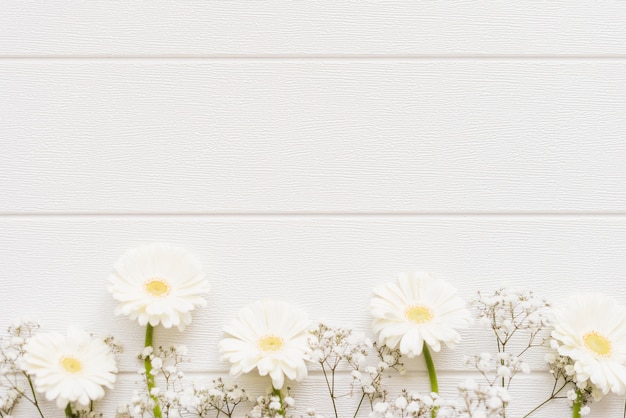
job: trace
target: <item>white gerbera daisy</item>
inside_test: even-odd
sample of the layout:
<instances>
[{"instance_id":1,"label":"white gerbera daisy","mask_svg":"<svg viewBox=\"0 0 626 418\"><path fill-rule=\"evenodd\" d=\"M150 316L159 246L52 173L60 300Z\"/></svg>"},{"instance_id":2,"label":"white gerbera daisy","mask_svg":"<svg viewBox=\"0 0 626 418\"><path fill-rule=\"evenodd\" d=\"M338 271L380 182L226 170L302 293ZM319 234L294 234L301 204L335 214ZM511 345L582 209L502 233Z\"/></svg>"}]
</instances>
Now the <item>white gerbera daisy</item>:
<instances>
[{"instance_id":1,"label":"white gerbera daisy","mask_svg":"<svg viewBox=\"0 0 626 418\"><path fill-rule=\"evenodd\" d=\"M613 298L599 293L574 294L563 305L554 307L552 311L554 329L551 336L559 342L558 352L562 355L569 357L574 361L574 368L577 380L583 382L588 380L606 395L609 391L622 395L626 392L626 324L626 308L617 304Z\"/></svg>"},{"instance_id":2,"label":"white gerbera daisy","mask_svg":"<svg viewBox=\"0 0 626 418\"><path fill-rule=\"evenodd\" d=\"M109 291L119 303L115 310L116 315L124 314L129 316L131 320L137 319L141 326L148 324L155 326L161 323L166 329L176 325L181 331L191 323L191 311L207 303L202 295L210 290L199 260L184 248L168 244L154 243L129 250L115 264L114 272L110 277Z\"/></svg>"},{"instance_id":3,"label":"white gerbera daisy","mask_svg":"<svg viewBox=\"0 0 626 418\"><path fill-rule=\"evenodd\" d=\"M279 389L283 387L285 375L288 379L299 381L306 377L307 373L305 359L308 346L307 342L309 321L305 312L285 302L269 301L257 301L240 310L237 317L224 330L229 335L220 341L219 346L222 355L221 359L233 363L230 370L230 374L237 375L247 373L256 368L261 376L270 375L274 389Z\"/></svg>"},{"instance_id":4,"label":"white gerbera daisy","mask_svg":"<svg viewBox=\"0 0 626 418\"><path fill-rule=\"evenodd\" d=\"M21 361L20 366L25 372L34 377L34 382L37 392L44 393L47 400L56 400L58 408L65 408L69 402L76 402L83 406L88 406L91 401L100 399L105 395L104 386L112 390L115 381L117 369L115 360L109 346L102 340L92 338L89 333L72 328L69 328L67 336L55 332L37 334L29 339L25 346L25 353Z\"/></svg>"},{"instance_id":5,"label":"white gerbera daisy","mask_svg":"<svg viewBox=\"0 0 626 418\"><path fill-rule=\"evenodd\" d=\"M452 286L442 280L435 279L425 272L400 273L397 282L387 282L374 290L374 296L371 302L371 311L374 317L373 329L378 335L379 343L394 349L399 347L401 353L410 357L419 356L422 352L424 341L435 351L440 351L442 341L450 348L460 340L460 335L455 329L466 328L471 322L471 315L462 299L455 295L456 291Z\"/></svg>"}]
</instances>

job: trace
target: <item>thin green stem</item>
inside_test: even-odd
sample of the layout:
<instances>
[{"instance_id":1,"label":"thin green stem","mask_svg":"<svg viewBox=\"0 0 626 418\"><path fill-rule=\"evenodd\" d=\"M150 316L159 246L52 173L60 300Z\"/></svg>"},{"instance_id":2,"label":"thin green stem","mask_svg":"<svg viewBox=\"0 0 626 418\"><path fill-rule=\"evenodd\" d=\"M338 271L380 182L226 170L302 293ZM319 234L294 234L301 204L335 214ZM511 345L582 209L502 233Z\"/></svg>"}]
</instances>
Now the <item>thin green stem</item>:
<instances>
[{"instance_id":1,"label":"thin green stem","mask_svg":"<svg viewBox=\"0 0 626 418\"><path fill-rule=\"evenodd\" d=\"M323 362L322 361L321 365L324 377L328 388L332 403L334 411L335 417L338 418L338 414L336 406L334 390L334 369L331 369L332 375L332 385L328 378L326 370Z\"/></svg>"},{"instance_id":2,"label":"thin green stem","mask_svg":"<svg viewBox=\"0 0 626 418\"><path fill-rule=\"evenodd\" d=\"M555 380L555 383L553 387L552 393L549 398L548 398L533 409L525 415L524 414L523 418L527 418L528 417L539 409L546 404L554 399L557 399L557 395L565 388L568 383L567 380L557 391L556 388L558 381L559 380Z\"/></svg>"},{"instance_id":3,"label":"thin green stem","mask_svg":"<svg viewBox=\"0 0 626 418\"><path fill-rule=\"evenodd\" d=\"M31 402L36 408L39 414L42 418L44 418L43 412L41 410L36 396L36 392L33 385L31 377L26 373L24 371L24 375L25 375L30 387L31 391L33 395L33 399ZM31 400L27 398L29 401Z\"/></svg>"},{"instance_id":4,"label":"thin green stem","mask_svg":"<svg viewBox=\"0 0 626 418\"><path fill-rule=\"evenodd\" d=\"M146 375L146 381L148 392L148 394L154 403L153 413L155 418L162 418L162 414L159 401L157 397L152 395L152 389L156 388L154 375L151 373L152 369L151 359L148 355L144 360L144 364ZM154 329L152 325L148 323L147 325L145 337L145 347L152 347L153 341L153 335Z\"/></svg>"},{"instance_id":5,"label":"thin green stem","mask_svg":"<svg viewBox=\"0 0 626 418\"><path fill-rule=\"evenodd\" d=\"M582 392L578 389L576 389L577 398L576 399L573 403L572 418L580 418L581 416L581 410L583 398L582 396Z\"/></svg>"},{"instance_id":6,"label":"thin green stem","mask_svg":"<svg viewBox=\"0 0 626 418\"><path fill-rule=\"evenodd\" d=\"M432 357L427 344L424 341L423 349L423 353L425 361L429 375L430 382L431 392L438 393L439 391L437 378L435 369Z\"/></svg>"},{"instance_id":7,"label":"thin green stem","mask_svg":"<svg viewBox=\"0 0 626 418\"><path fill-rule=\"evenodd\" d=\"M423 348L423 353L428 372L429 376L430 384L431 388L431 392L438 393L439 391L438 383L435 369L432 357L427 344L424 341ZM436 418L437 414L437 409L438 408L434 407L431 413L432 418Z\"/></svg>"},{"instance_id":8,"label":"thin green stem","mask_svg":"<svg viewBox=\"0 0 626 418\"><path fill-rule=\"evenodd\" d=\"M278 396L281 407L281 409L277 411L278 414L282 416L286 416L286 413L284 405L284 399L281 390L276 388L272 387L272 396Z\"/></svg>"}]
</instances>

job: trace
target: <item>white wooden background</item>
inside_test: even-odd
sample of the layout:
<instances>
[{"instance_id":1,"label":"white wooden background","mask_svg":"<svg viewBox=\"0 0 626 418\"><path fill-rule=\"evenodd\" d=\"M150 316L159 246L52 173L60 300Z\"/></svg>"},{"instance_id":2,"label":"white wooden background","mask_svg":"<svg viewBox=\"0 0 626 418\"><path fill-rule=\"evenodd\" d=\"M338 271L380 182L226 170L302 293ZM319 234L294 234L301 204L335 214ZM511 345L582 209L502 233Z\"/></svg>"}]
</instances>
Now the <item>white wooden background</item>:
<instances>
[{"instance_id":1,"label":"white wooden background","mask_svg":"<svg viewBox=\"0 0 626 418\"><path fill-rule=\"evenodd\" d=\"M158 342L181 341L190 346L190 375L203 380L226 372L228 366L217 359L216 347L223 326L241 306L258 298L283 298L304 307L313 318L326 318L368 331L370 288L406 269L426 269L454 283L469 300L476 290L491 291L502 283L533 289L555 301L577 290L605 290L626 304L626 2L554 0L550 2L458 1L451 2L363 1L162 2L1 0L0 5L0 286L2 327L21 314L41 319L46 329L62 331L71 323L98 333L114 333L124 344L119 384L104 406L109 418L117 405L127 402L136 377L134 356L142 344L143 329L124 318L113 318L114 302L104 288L113 263L127 248L157 240L182 244L194 250L204 261L213 287L208 307L197 312L187 333L158 331ZM460 354L494 349L488 335L474 327L457 351L444 351L436 357L446 394L454 393L454 383L467 376ZM551 383L543 371L519 379L511 417L520 416L545 396ZM320 375L315 372L305 383L292 386L301 411L311 406L331 416ZM611 396L593 407L592 417L622 417L623 399ZM427 379L421 361L414 361L408 378L398 384L427 390ZM564 417L570 414L564 404L555 404L535 416ZM265 381L253 378L241 380L261 392ZM344 415L355 403L342 399ZM62 415L49 405L49 417ZM532 366L544 368L537 357Z\"/></svg>"}]
</instances>

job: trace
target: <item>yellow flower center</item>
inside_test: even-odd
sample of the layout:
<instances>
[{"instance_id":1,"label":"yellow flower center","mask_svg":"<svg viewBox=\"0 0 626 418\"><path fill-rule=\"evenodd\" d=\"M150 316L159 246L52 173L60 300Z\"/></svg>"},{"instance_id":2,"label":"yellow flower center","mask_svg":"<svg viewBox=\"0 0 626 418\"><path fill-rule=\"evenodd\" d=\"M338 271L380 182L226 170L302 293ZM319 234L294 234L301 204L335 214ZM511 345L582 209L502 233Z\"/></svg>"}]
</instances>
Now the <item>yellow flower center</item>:
<instances>
[{"instance_id":1,"label":"yellow flower center","mask_svg":"<svg viewBox=\"0 0 626 418\"><path fill-rule=\"evenodd\" d=\"M264 351L278 351L283 345L283 339L277 336L271 335L262 338L259 342L259 348Z\"/></svg>"},{"instance_id":2,"label":"yellow flower center","mask_svg":"<svg viewBox=\"0 0 626 418\"><path fill-rule=\"evenodd\" d=\"M405 310L405 317L409 320L417 324L421 324L432 320L433 316L432 311L428 308L424 306L411 306Z\"/></svg>"},{"instance_id":3,"label":"yellow flower center","mask_svg":"<svg viewBox=\"0 0 626 418\"><path fill-rule=\"evenodd\" d=\"M157 297L161 297L169 294L171 289L169 285L165 280L156 278L145 282L144 287L147 292L153 296Z\"/></svg>"},{"instance_id":4,"label":"yellow flower center","mask_svg":"<svg viewBox=\"0 0 626 418\"><path fill-rule=\"evenodd\" d=\"M587 348L601 356L605 357L610 355L611 351L611 342L605 337L601 335L595 331L590 331L582 337Z\"/></svg>"},{"instance_id":5,"label":"yellow flower center","mask_svg":"<svg viewBox=\"0 0 626 418\"><path fill-rule=\"evenodd\" d=\"M81 371L82 367L81 362L77 359L73 357L63 357L61 360L61 364L66 371L70 373L76 373Z\"/></svg>"}]
</instances>

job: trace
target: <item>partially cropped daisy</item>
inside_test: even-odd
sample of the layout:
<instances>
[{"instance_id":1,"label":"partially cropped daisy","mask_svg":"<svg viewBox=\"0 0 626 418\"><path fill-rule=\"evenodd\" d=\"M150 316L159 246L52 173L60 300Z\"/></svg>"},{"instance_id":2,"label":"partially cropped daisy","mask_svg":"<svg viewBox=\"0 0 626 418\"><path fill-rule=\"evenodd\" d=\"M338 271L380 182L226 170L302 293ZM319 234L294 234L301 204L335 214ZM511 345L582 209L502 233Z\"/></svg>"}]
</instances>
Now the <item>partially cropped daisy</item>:
<instances>
[{"instance_id":1,"label":"partially cropped daisy","mask_svg":"<svg viewBox=\"0 0 626 418\"><path fill-rule=\"evenodd\" d=\"M227 336L219 342L219 347L222 354L221 359L232 363L230 373L236 375L247 373L256 368L261 376L270 375L274 389L282 388L285 376L289 379L299 381L306 377L307 371L305 359L308 346L307 342L309 321L305 312L285 302L273 301L257 301L240 310L236 318L225 329Z\"/></svg>"},{"instance_id":2,"label":"partially cropped daisy","mask_svg":"<svg viewBox=\"0 0 626 418\"><path fill-rule=\"evenodd\" d=\"M418 356L422 353L424 342L435 351L440 351L442 342L451 347L460 340L460 335L455 329L466 328L471 322L471 316L463 299L455 295L456 290L443 280L435 279L425 272L400 273L398 280L394 282L388 282L374 289L374 296L371 302L371 311L374 318L373 329L378 335L379 342L393 349L399 348L401 353L410 357Z\"/></svg>"},{"instance_id":3,"label":"partially cropped daisy","mask_svg":"<svg viewBox=\"0 0 626 418\"><path fill-rule=\"evenodd\" d=\"M209 289L201 263L195 256L183 248L168 244L154 243L129 250L115 264L114 272L110 277L109 291L119 303L114 311L116 315L128 315L131 320L138 320L139 324L155 326L161 323L166 329L176 325L181 331L191 323L191 311L207 303L203 296Z\"/></svg>"},{"instance_id":4,"label":"partially cropped daisy","mask_svg":"<svg viewBox=\"0 0 626 418\"><path fill-rule=\"evenodd\" d=\"M116 363L110 348L103 340L95 339L88 333L70 327L67 336L54 332L37 334L29 339L25 346L25 353L20 364L22 369L34 378L34 382L37 392L44 393L47 400L55 400L58 408L65 408L71 401L83 406L88 406L91 401L100 399L105 395L104 387L112 389L116 378Z\"/></svg>"},{"instance_id":5,"label":"partially cropped daisy","mask_svg":"<svg viewBox=\"0 0 626 418\"><path fill-rule=\"evenodd\" d=\"M582 383L588 380L604 394L611 392L623 395L626 391L626 308L617 304L613 298L599 293L574 294L563 305L554 307L552 312L554 329L551 336L558 342L558 351L560 355L573 359L577 382Z\"/></svg>"}]
</instances>

